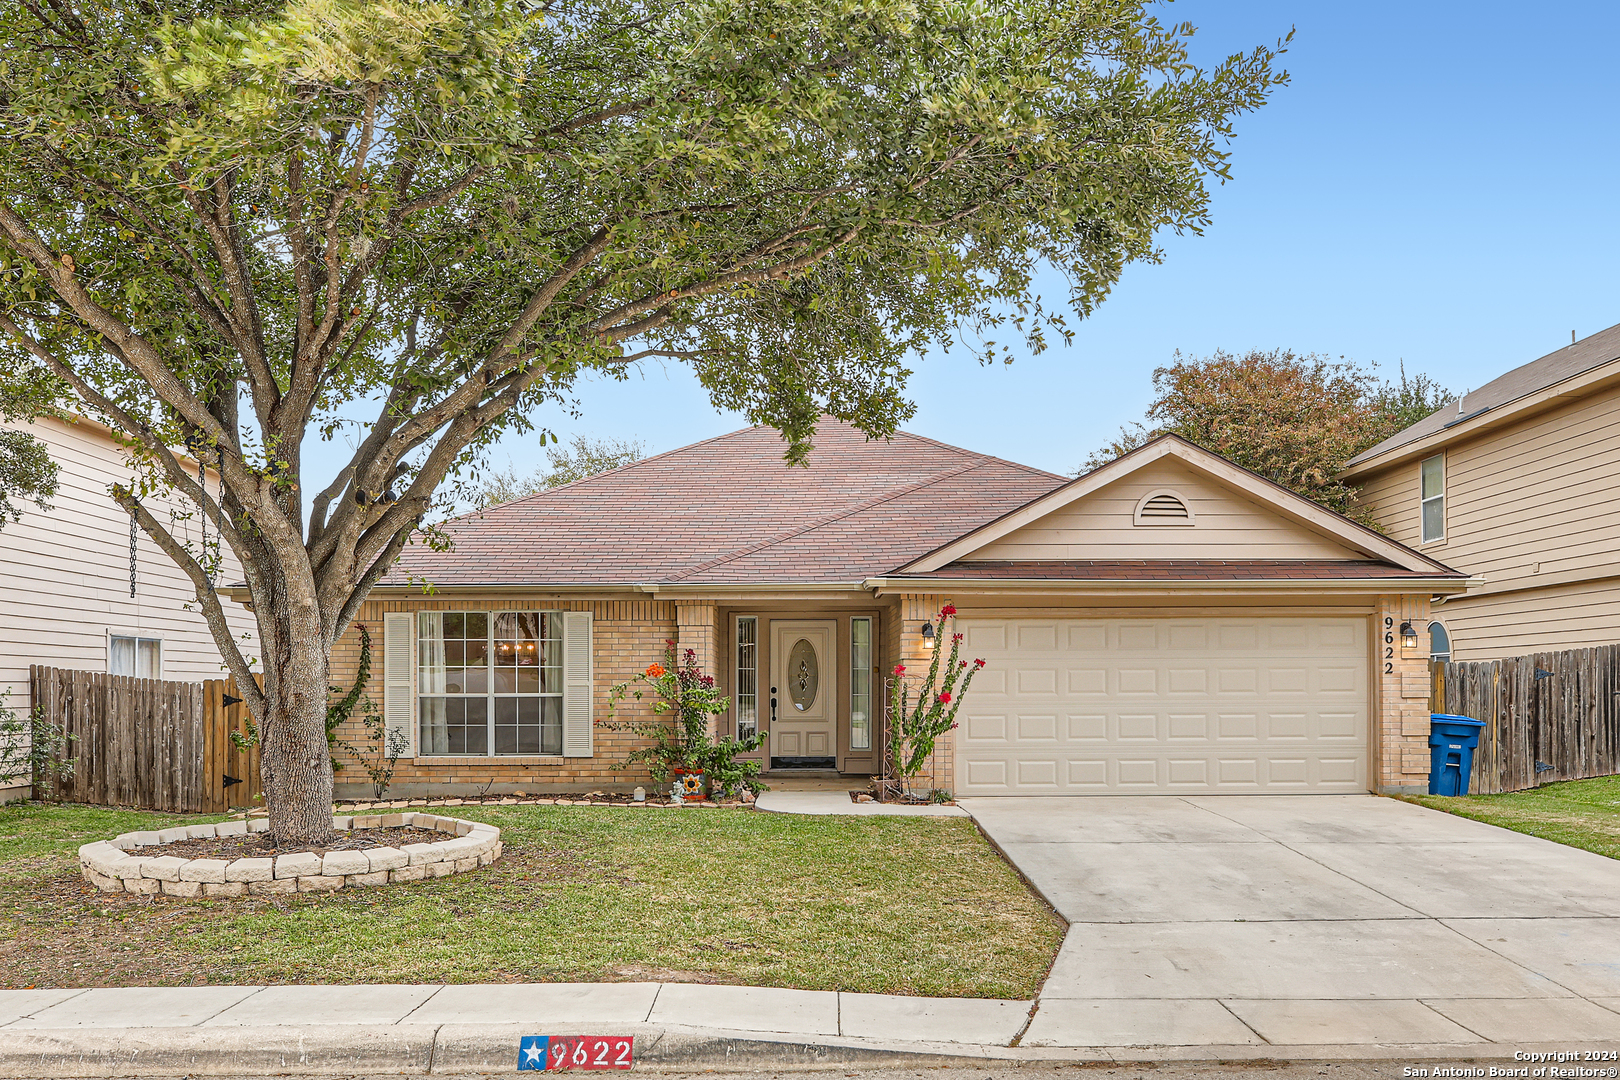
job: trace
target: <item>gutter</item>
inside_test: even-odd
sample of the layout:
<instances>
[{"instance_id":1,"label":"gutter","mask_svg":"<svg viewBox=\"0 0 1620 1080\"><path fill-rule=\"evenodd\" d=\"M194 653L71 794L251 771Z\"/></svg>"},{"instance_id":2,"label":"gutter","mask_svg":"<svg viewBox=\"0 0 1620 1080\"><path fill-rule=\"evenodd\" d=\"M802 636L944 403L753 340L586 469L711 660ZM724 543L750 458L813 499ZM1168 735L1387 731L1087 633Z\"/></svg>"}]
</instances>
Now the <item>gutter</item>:
<instances>
[{"instance_id":1,"label":"gutter","mask_svg":"<svg viewBox=\"0 0 1620 1080\"><path fill-rule=\"evenodd\" d=\"M1308 590L1340 593L1395 592L1459 593L1484 587L1483 577L1427 577L1347 579L1266 579L1256 580L1182 579L1088 579L870 578L864 584L877 595L966 589L1034 594L1042 593L1069 594L1080 592L1219 592L1260 593Z\"/></svg>"}]
</instances>

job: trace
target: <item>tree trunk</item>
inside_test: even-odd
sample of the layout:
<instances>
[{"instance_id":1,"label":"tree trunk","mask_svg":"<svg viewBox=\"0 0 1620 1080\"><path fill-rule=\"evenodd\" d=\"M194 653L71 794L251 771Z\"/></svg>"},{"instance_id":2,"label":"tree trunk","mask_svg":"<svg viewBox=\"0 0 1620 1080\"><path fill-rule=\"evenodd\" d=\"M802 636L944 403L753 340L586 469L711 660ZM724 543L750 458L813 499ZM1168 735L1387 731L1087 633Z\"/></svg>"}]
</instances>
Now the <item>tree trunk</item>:
<instances>
[{"instance_id":1,"label":"tree trunk","mask_svg":"<svg viewBox=\"0 0 1620 1080\"><path fill-rule=\"evenodd\" d=\"M332 831L333 774L325 726L329 683L329 658L317 634L314 640L292 640L278 669L266 672L265 721L261 724L263 789L269 816L269 830L279 843L324 846Z\"/></svg>"}]
</instances>

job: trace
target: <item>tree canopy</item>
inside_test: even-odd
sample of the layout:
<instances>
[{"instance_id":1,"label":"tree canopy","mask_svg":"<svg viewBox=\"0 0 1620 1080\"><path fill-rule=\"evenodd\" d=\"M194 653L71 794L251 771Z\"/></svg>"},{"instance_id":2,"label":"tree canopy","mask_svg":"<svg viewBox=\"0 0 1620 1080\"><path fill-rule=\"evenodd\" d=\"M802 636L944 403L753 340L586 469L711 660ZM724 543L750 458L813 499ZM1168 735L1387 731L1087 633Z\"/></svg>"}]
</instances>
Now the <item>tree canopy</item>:
<instances>
[{"instance_id":1,"label":"tree canopy","mask_svg":"<svg viewBox=\"0 0 1620 1080\"><path fill-rule=\"evenodd\" d=\"M883 437L908 416L906 358L971 326L1021 334L1033 349L1101 301L1128 261L1156 258L1160 230L1199 230L1208 219L1208 183L1226 178L1232 121L1284 82L1276 48L1260 47L1203 69L1189 59L1190 26L1161 23L1144 0L367 0L0 1L0 329L6 378L51 383L124 436L143 472L114 496L192 579L215 638L264 733L265 792L277 834L321 831L330 784L323 725L328 650L428 511L443 480L588 372L618 374L647 356L689 363L717 405L782 430L790 459L802 458L823 412ZM204 555L140 502L153 487L173 487L208 516L244 566L265 667L261 692L225 624ZM335 479L305 477L304 442L346 430L357 449ZM1072 285L1066 304L1052 309L1028 295L1034 269L1054 265ZM174 450L182 445L220 474L214 491L187 474Z\"/></svg>"},{"instance_id":2,"label":"tree canopy","mask_svg":"<svg viewBox=\"0 0 1620 1080\"><path fill-rule=\"evenodd\" d=\"M1358 506L1355 487L1334 478L1352 457L1440 408L1454 396L1426 375L1409 376L1402 367L1398 382L1383 383L1374 372L1350 362L1284 350L1234 355L1219 351L1204 359L1181 360L1153 372L1154 397L1147 411L1147 421L1122 428L1120 437L1091 455L1083 470L1095 469L1165 433L1174 433L1341 513L1371 525L1367 512Z\"/></svg>"}]
</instances>

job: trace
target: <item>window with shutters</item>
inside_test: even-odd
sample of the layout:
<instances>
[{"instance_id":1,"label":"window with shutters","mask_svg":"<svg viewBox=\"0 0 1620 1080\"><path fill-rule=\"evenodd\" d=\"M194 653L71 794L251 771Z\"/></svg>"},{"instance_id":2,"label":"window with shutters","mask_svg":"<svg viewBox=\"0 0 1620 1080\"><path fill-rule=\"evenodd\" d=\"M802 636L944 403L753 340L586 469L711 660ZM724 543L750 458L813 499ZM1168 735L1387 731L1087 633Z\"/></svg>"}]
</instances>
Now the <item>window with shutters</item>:
<instances>
[{"instance_id":1,"label":"window with shutters","mask_svg":"<svg viewBox=\"0 0 1620 1080\"><path fill-rule=\"evenodd\" d=\"M1178 492L1166 488L1148 492L1137 504L1134 515L1134 525L1139 526L1190 526L1195 524L1195 515L1188 500Z\"/></svg>"},{"instance_id":2,"label":"window with shutters","mask_svg":"<svg viewBox=\"0 0 1620 1080\"><path fill-rule=\"evenodd\" d=\"M563 613L542 611L458 612L418 612L417 621L418 754L471 756L556 755L563 753Z\"/></svg>"}]
</instances>

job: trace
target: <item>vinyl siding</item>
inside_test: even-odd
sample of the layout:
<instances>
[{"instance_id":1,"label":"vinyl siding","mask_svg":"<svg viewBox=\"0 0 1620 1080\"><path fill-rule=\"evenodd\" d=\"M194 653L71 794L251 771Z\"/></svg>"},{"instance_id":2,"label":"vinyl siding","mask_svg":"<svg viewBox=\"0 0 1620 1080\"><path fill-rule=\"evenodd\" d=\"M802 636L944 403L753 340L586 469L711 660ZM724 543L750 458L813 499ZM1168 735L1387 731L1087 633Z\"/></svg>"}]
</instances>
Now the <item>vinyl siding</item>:
<instances>
[{"instance_id":1,"label":"vinyl siding","mask_svg":"<svg viewBox=\"0 0 1620 1080\"><path fill-rule=\"evenodd\" d=\"M109 484L129 479L130 471L122 450L97 425L43 420L27 429L47 444L60 469L59 490L48 513L25 501L23 519L0 528L0 690L10 689L12 706L28 704L28 666L38 664L95 671L108 670L108 635L162 638L163 678L188 681L222 677L222 661L202 616L197 611L191 583L143 533L137 540L138 595L129 596L129 518L108 496ZM228 601L224 609L238 635L256 635L252 614ZM146 502L162 520L183 505L152 495ZM226 547L221 580L241 581L240 567ZM196 520L175 523L178 536L197 540Z\"/></svg>"},{"instance_id":2,"label":"vinyl siding","mask_svg":"<svg viewBox=\"0 0 1620 1080\"><path fill-rule=\"evenodd\" d=\"M995 541L963 558L967 561L1091 559L1353 559L1366 557L1257 505L1174 460L1164 459L1145 467ZM1134 509L1145 494L1159 488L1173 489L1185 499L1196 516L1193 526L1135 526Z\"/></svg>"},{"instance_id":3,"label":"vinyl siding","mask_svg":"<svg viewBox=\"0 0 1620 1080\"><path fill-rule=\"evenodd\" d=\"M1452 632L1455 659L1470 660L1620 642L1620 388L1611 388L1446 448L1446 538L1420 549L1453 567L1486 578L1483 592L1452 600L1436 611ZM1364 486L1362 498L1391 537L1419 548L1419 461L1411 461L1374 475Z\"/></svg>"}]
</instances>

